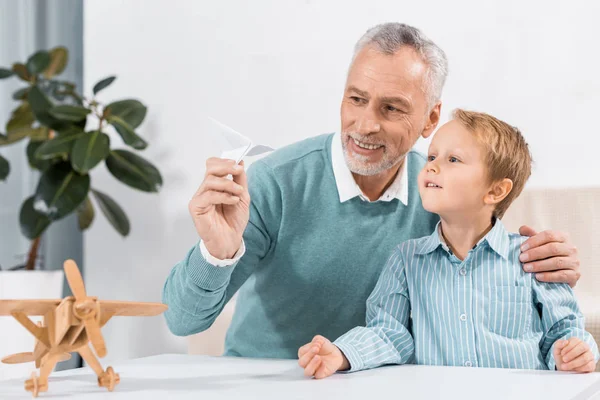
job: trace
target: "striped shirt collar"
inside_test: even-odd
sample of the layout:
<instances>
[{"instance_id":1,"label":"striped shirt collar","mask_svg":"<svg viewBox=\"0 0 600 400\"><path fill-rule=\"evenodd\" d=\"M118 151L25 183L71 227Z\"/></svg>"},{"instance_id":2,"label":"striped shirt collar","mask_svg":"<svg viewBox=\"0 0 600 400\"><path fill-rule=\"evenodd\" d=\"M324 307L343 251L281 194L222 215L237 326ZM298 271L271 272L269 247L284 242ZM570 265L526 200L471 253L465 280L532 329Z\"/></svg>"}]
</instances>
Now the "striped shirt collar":
<instances>
[{"instance_id":1,"label":"striped shirt collar","mask_svg":"<svg viewBox=\"0 0 600 400\"><path fill-rule=\"evenodd\" d=\"M346 163L343 153L341 134L338 132L333 135L331 147L331 158L334 175L341 203L358 196L364 201L371 202L364 194L356 183L353 176ZM408 205L408 157L405 157L403 164L396 176L394 181L377 201L389 202L396 198L405 205Z\"/></svg>"},{"instance_id":2,"label":"striped shirt collar","mask_svg":"<svg viewBox=\"0 0 600 400\"><path fill-rule=\"evenodd\" d=\"M496 219L494 225L490 231L475 245L473 249L477 248L481 244L485 242L494 251L502 257L507 260L509 255L509 235L500 219ZM441 221L439 221L436 226L433 233L421 244L420 248L415 249L417 254L427 254L432 252L440 246L447 252L452 253L446 244L441 233Z\"/></svg>"}]
</instances>

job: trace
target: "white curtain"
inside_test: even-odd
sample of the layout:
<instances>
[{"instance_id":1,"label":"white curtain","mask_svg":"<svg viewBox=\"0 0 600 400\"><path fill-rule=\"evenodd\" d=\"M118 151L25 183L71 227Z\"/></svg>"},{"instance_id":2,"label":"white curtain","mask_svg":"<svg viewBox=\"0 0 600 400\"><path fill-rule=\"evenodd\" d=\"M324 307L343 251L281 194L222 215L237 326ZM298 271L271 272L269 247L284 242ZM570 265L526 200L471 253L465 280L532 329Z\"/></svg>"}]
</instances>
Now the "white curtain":
<instances>
[{"instance_id":1,"label":"white curtain","mask_svg":"<svg viewBox=\"0 0 600 400\"><path fill-rule=\"evenodd\" d=\"M69 64L62 76L81 87L83 70L83 2L79 0L0 0L0 67L10 68L14 62L25 62L29 56L38 50L47 50L59 45L65 46L69 51ZM7 181L0 182L0 266L5 270L25 260L31 242L21 234L19 226L19 213L22 202L35 191L39 174L29 167L25 151L27 140L0 148L0 154L10 161L11 171ZM60 269L65 259L72 258L83 268L82 235L78 229L75 214L51 225L42 238L40 263L47 269ZM0 80L0 132L5 133L5 126L11 112L18 105L12 98L12 93L24 85L15 78ZM57 369L73 368L80 365L79 357L75 357L69 362L60 363Z\"/></svg>"}]
</instances>

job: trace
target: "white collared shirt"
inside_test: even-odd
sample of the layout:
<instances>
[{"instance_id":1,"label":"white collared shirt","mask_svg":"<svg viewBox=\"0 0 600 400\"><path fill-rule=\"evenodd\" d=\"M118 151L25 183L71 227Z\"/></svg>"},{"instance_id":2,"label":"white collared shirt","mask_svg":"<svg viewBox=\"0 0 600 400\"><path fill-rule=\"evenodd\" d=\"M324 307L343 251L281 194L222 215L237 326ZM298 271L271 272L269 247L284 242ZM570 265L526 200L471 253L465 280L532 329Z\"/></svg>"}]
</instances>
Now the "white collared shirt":
<instances>
[{"instance_id":1,"label":"white collared shirt","mask_svg":"<svg viewBox=\"0 0 600 400\"><path fill-rule=\"evenodd\" d=\"M353 176L346 163L343 152L341 133L337 133L332 137L331 152L332 166L341 203L358 196L364 201L371 202L364 194L356 183ZM408 157L406 157L393 182L377 201L389 202L396 198L405 205L408 205L408 170L407 165L408 161Z\"/></svg>"},{"instance_id":2,"label":"white collared shirt","mask_svg":"<svg viewBox=\"0 0 600 400\"><path fill-rule=\"evenodd\" d=\"M362 201L372 202L364 194L356 183L352 174L347 165L344 157L340 133L335 133L332 139L331 154L332 166L341 204L359 195ZM406 157L393 182L377 201L381 201L388 202L397 199L405 205L408 205L408 157ZM200 246L201 252L206 261L211 264L216 266L223 267L232 265L238 261L245 253L245 245L244 240L233 258L229 259L220 260L211 255L202 241L200 241Z\"/></svg>"}]
</instances>

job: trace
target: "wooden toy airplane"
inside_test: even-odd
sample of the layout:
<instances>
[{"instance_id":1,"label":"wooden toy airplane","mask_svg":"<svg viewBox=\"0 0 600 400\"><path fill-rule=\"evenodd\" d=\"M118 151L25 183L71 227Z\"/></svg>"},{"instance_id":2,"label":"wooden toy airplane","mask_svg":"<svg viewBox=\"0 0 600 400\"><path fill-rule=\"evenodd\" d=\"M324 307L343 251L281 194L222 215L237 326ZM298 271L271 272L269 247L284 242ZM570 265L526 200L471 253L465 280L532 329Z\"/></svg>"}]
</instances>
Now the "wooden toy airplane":
<instances>
[{"instance_id":1,"label":"wooden toy airplane","mask_svg":"<svg viewBox=\"0 0 600 400\"><path fill-rule=\"evenodd\" d=\"M150 303L119 301L106 301L87 296L79 269L73 259L64 262L64 269L68 283L74 296L53 300L0 300L0 315L11 315L36 338L34 352L13 354L2 359L2 362L10 364L35 361L36 368L40 368L40 377L33 372L31 378L25 381L25 390L32 392L34 398L38 393L48 390L48 378L57 362L70 359L69 352L78 352L98 376L98 385L112 391L115 385L119 383L120 379L111 366L104 370L87 342L92 344L98 357L105 357L107 350L100 329L112 316L151 316L158 315L167 309L166 305L159 303ZM43 316L43 323L36 324L27 316Z\"/></svg>"}]
</instances>

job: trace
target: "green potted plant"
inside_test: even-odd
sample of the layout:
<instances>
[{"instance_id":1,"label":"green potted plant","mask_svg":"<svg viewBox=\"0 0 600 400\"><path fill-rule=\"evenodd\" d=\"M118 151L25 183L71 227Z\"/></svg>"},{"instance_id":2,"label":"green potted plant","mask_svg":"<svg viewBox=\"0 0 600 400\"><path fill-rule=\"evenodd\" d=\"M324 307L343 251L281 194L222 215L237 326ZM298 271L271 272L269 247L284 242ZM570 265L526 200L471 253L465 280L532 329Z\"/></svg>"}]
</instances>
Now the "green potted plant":
<instances>
[{"instance_id":1,"label":"green potted plant","mask_svg":"<svg viewBox=\"0 0 600 400\"><path fill-rule=\"evenodd\" d=\"M0 294L4 298L58 297L62 295L62 267L57 271L34 271L41 237L52 223L76 212L80 230L89 228L95 216L94 202L119 234L127 236L130 230L130 224L126 214L113 198L92 185L90 171L103 163L117 180L133 188L147 192L159 192L163 179L156 167L135 152L124 149L115 149L107 132L113 129L132 150L144 150L148 143L135 132L145 118L147 109L139 100L127 99L103 104L97 94L114 82L115 76L108 77L95 84L90 98L77 92L75 84L58 78L68 64L68 50L61 46L47 51L37 51L24 63L14 63L11 68L0 68L0 79L18 78L26 85L13 93L12 98L19 104L11 113L4 132L0 131L0 181L6 180L10 172L9 162L1 154L1 148L27 139L26 153L30 167L38 171L39 179L35 192L22 202L19 217L20 232L32 241L26 262L8 269L20 269L25 271L0 271L0 286L13 288L17 292ZM7 340L12 350L20 346L12 340ZM3 324L3 337L10 333Z\"/></svg>"},{"instance_id":2,"label":"green potted plant","mask_svg":"<svg viewBox=\"0 0 600 400\"><path fill-rule=\"evenodd\" d=\"M24 200L20 212L20 228L23 235L32 240L30 253L23 269L30 270L34 268L40 237L50 224L73 213L77 213L80 229L85 230L91 225L95 214L91 196L113 227L123 236L128 236L130 226L127 216L120 206L107 194L92 186L89 172L103 162L114 177L130 187L147 192L158 192L162 184L161 174L152 164L132 151L112 148L110 139L106 132L112 128L119 134L125 144L135 150L144 150L148 143L134 132L146 117L147 108L138 100L128 99L103 104L96 95L115 81L114 75L102 80L93 87L93 96L89 98L77 93L75 83L57 79L67 65L68 53L65 47L57 47L49 51L38 51L29 58L26 63L16 63L9 69L0 67L0 79L17 77L27 85L13 93L12 98L19 102L6 125L6 133L0 133L0 147L28 139L26 151L30 166L40 172L39 182L33 195ZM10 170L9 162L0 153L0 181L6 179Z\"/></svg>"}]
</instances>

